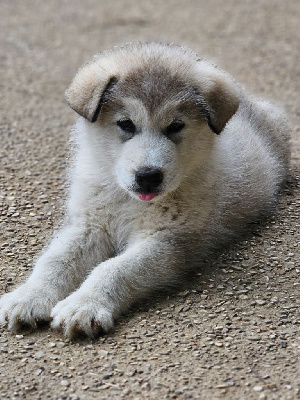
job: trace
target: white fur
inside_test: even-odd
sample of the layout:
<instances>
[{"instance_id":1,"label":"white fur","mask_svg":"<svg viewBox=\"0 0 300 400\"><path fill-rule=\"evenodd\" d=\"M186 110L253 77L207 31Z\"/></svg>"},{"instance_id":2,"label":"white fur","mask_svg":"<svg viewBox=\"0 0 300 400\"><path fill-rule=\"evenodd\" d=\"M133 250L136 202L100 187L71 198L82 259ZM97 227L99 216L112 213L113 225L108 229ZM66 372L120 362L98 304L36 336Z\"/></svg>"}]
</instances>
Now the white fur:
<instances>
[{"instance_id":1,"label":"white fur","mask_svg":"<svg viewBox=\"0 0 300 400\"><path fill-rule=\"evenodd\" d=\"M280 186L286 177L288 169L288 130L283 114L269 103L247 98L241 89L231 80L225 93L240 93L238 108L218 137L205 124L191 120L189 115L179 115L186 124L181 144L176 145L161 133L161 128L168 125L178 114L178 105L168 98L157 112L152 114L138 98L124 98L125 108L109 115L106 120L93 123L80 117L73 132L75 151L65 225L55 233L51 243L39 258L31 275L25 283L11 293L5 294L0 301L0 322L15 332L24 323L35 327L38 320L52 320L53 328L62 328L67 336L72 337L79 331L91 336L111 328L114 320L136 300L146 295L154 288L159 288L174 283L182 270L187 270L189 263L201 264L206 257L237 236L246 223L272 210ZM135 172L145 165L161 169L165 175L161 193L151 201L142 201L131 189L135 179ZM229 79L227 74L202 61L204 93L211 91L216 85L214 80L209 81L208 75L223 83ZM120 130L115 123L122 117L132 117L140 132L124 143L120 140ZM128 56L128 71L138 63L137 56L141 53L144 58L158 49L152 44L120 51ZM195 68L196 58L177 48L168 54L166 63L178 68L178 55ZM182 75L190 83L196 79L186 67ZM113 65L114 72L119 68L110 60L105 66ZM84 69L84 80L89 82L89 73ZM76 105L78 113L85 106ZM75 85L83 81L78 76ZM117 59L120 54L115 50Z\"/></svg>"}]
</instances>

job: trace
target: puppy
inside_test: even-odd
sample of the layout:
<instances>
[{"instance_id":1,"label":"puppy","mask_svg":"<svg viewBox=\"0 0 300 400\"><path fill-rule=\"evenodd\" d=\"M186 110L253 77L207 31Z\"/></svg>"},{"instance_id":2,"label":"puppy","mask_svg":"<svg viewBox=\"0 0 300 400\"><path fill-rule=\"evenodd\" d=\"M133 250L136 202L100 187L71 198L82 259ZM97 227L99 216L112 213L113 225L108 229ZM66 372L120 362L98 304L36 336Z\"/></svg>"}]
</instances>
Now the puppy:
<instances>
[{"instance_id":1,"label":"puppy","mask_svg":"<svg viewBox=\"0 0 300 400\"><path fill-rule=\"evenodd\" d=\"M23 285L2 297L0 304L0 322L13 331L28 325L34 328L40 320L52 321L52 327L62 329L68 338L80 333L93 337L112 328L115 319L135 301L148 295L152 290L175 284L182 279L182 273L201 265L210 257L240 237L249 223L270 213L275 205L278 192L288 173L289 161L289 129L282 112L267 102L247 97L244 91L229 75L184 47L155 43L132 43L100 54L79 70L66 94L68 103L80 116L74 130L75 151L65 223L54 235L49 245L38 259L31 275Z\"/></svg>"}]
</instances>

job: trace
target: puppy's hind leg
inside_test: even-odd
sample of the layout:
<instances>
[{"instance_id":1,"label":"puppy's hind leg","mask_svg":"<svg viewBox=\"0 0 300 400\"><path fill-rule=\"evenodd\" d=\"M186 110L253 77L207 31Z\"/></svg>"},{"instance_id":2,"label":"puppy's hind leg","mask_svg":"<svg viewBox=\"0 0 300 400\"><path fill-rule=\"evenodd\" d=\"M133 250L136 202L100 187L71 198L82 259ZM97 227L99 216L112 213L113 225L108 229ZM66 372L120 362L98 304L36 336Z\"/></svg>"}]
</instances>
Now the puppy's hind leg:
<instances>
[{"instance_id":1,"label":"puppy's hind leg","mask_svg":"<svg viewBox=\"0 0 300 400\"><path fill-rule=\"evenodd\" d=\"M21 329L25 326L35 328L38 321L48 321L51 319L50 314L51 310L56 303L64 298L77 288L85 278L86 276L97 263L107 257L104 237L101 238L102 248L95 245L96 239L89 233L84 225L66 226L56 233L49 245L37 261L33 271L31 275L25 283L10 293L5 294L0 300L0 324L7 325L9 330L13 331L17 331ZM97 242L99 238L97 234Z\"/></svg>"}]
</instances>

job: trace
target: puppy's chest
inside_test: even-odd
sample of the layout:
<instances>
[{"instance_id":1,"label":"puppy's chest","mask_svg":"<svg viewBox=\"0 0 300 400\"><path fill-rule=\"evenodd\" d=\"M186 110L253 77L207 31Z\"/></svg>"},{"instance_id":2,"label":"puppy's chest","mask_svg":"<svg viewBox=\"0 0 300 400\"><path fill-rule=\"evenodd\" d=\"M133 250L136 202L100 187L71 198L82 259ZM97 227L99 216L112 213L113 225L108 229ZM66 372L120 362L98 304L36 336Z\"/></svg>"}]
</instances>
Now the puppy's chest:
<instances>
[{"instance_id":1,"label":"puppy's chest","mask_svg":"<svg viewBox=\"0 0 300 400\"><path fill-rule=\"evenodd\" d=\"M145 237L159 231L168 230L178 230L178 227L184 225L186 218L185 214L181 206L177 203L173 204L140 203L133 199L132 201L123 203L122 202L96 203L90 208L87 214L88 224L95 230L105 230L115 248L122 248L137 237Z\"/></svg>"}]
</instances>

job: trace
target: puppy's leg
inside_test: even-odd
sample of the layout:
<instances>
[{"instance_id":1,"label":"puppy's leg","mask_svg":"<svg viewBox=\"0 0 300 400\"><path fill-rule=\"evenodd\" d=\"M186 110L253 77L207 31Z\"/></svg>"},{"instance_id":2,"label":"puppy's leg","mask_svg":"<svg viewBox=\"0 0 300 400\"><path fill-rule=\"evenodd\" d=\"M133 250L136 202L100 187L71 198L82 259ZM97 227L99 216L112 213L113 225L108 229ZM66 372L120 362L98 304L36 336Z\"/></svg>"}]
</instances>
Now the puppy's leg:
<instances>
[{"instance_id":1,"label":"puppy's leg","mask_svg":"<svg viewBox=\"0 0 300 400\"><path fill-rule=\"evenodd\" d=\"M105 237L100 238L96 237L100 247L95 246L96 240L87 231L85 226L68 226L60 230L54 237L49 246L40 257L37 261L33 271L27 282L22 285L10 293L5 294L0 300L0 324L7 324L9 330L16 331L25 326L36 327L37 321L48 321L51 319L50 314L51 310L56 303L64 298L77 288L82 282L93 267L108 256Z\"/></svg>"},{"instance_id":2,"label":"puppy's leg","mask_svg":"<svg viewBox=\"0 0 300 400\"><path fill-rule=\"evenodd\" d=\"M171 245L171 241L159 234L141 240L130 246L120 255L104 262L96 267L78 290L56 305L51 314L53 318L52 327L63 329L66 336L71 338L78 333L83 333L91 337L96 336L103 331L107 331L112 328L114 319L123 311L139 298L143 297L152 289L163 287L172 282L182 262L182 254Z\"/></svg>"}]
</instances>

